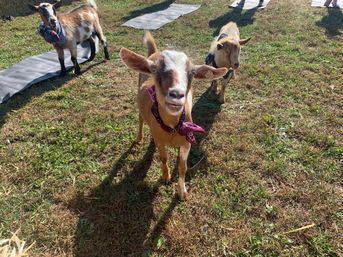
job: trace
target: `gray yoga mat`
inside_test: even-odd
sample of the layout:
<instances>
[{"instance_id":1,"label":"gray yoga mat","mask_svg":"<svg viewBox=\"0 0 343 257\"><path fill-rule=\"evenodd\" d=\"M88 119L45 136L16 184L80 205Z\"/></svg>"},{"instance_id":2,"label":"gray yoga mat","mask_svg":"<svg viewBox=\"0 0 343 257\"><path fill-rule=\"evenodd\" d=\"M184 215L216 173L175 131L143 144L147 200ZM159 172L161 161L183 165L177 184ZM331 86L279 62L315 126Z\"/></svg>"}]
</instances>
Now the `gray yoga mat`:
<instances>
[{"instance_id":1,"label":"gray yoga mat","mask_svg":"<svg viewBox=\"0 0 343 257\"><path fill-rule=\"evenodd\" d=\"M60 69L57 52L54 50L46 53L28 58L13 66L7 69L0 71L0 103L2 103L15 94L29 87L34 84L59 75ZM78 46L78 62L81 63L86 62L91 52L89 43L87 41ZM65 65L68 70L73 67L69 50L65 50ZM96 49L98 49L98 40L96 37Z\"/></svg>"},{"instance_id":2,"label":"gray yoga mat","mask_svg":"<svg viewBox=\"0 0 343 257\"><path fill-rule=\"evenodd\" d=\"M263 4L260 7L259 4L259 0L235 0L230 6L230 7L242 9L255 9L253 8L263 9L267 6L270 0L264 0Z\"/></svg>"},{"instance_id":3,"label":"gray yoga mat","mask_svg":"<svg viewBox=\"0 0 343 257\"><path fill-rule=\"evenodd\" d=\"M121 25L135 28L140 29L154 30L159 28L166 24L171 22L181 16L192 12L198 9L201 5L174 4L172 4L166 9L152 13L146 14L132 19Z\"/></svg>"},{"instance_id":4,"label":"gray yoga mat","mask_svg":"<svg viewBox=\"0 0 343 257\"><path fill-rule=\"evenodd\" d=\"M323 7L327 8L324 5L324 3L327 1L325 0L312 0L311 6L314 7ZM343 0L338 0L337 3L342 10L343 8ZM328 6L331 7L332 7L332 3Z\"/></svg>"}]
</instances>

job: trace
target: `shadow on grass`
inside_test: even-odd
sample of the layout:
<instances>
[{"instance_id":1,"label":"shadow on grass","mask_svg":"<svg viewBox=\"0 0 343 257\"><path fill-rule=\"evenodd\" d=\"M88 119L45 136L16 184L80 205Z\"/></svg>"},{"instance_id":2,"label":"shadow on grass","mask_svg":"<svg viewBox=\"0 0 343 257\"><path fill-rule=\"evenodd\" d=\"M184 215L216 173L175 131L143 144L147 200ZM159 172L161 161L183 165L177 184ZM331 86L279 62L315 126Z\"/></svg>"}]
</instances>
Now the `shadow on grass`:
<instances>
[{"instance_id":1,"label":"shadow on grass","mask_svg":"<svg viewBox=\"0 0 343 257\"><path fill-rule=\"evenodd\" d=\"M327 36L337 36L343 34L339 31L343 28L343 14L340 8L327 8L328 13L320 21L316 22L316 25L325 28Z\"/></svg>"},{"instance_id":2,"label":"shadow on grass","mask_svg":"<svg viewBox=\"0 0 343 257\"><path fill-rule=\"evenodd\" d=\"M152 185L144 180L153 160L155 145L151 142L142 160L135 162L130 161L130 156L135 156L140 149L133 144L122 154L102 183L86 196L82 193L76 196L70 204L70 208L80 216L75 235L75 246L74 253L75 257L112 256L143 256L154 250L157 240L165 228L175 208L178 204L178 200L175 196L169 205L153 227L151 227L151 222L157 218L154 212L154 202L158 192L161 180ZM205 139L211 128L216 116L220 109L220 103L206 91L194 106L195 121L206 129L207 133L196 139L200 145L192 149L190 156L190 164L201 163L188 171L187 180L191 180L195 173L200 167L204 168L207 163L206 153L201 148L201 142Z\"/></svg>"},{"instance_id":3,"label":"shadow on grass","mask_svg":"<svg viewBox=\"0 0 343 257\"><path fill-rule=\"evenodd\" d=\"M206 172L208 165L207 157L207 153L202 149L202 145L204 141L208 136L210 132L215 121L217 115L221 109L221 105L218 100L218 97L210 92L210 88L208 88L200 97L193 107L192 114L194 123L204 128L206 132L203 134L197 134L196 136L197 144L191 148L188 162L190 169L187 173L187 177L190 179L198 172L201 170L203 173Z\"/></svg>"},{"instance_id":4,"label":"shadow on grass","mask_svg":"<svg viewBox=\"0 0 343 257\"><path fill-rule=\"evenodd\" d=\"M32 98L37 97L45 93L59 88L63 85L70 80L74 79L75 76L70 69L68 73L65 77L54 77L44 81L38 83L33 85L26 89L16 94L9 99L5 102L0 104L0 130L5 123L5 121L8 113L21 108L31 101ZM81 69L82 74L88 71L92 68L105 62L104 60L91 64L86 67L81 64Z\"/></svg>"},{"instance_id":5,"label":"shadow on grass","mask_svg":"<svg viewBox=\"0 0 343 257\"><path fill-rule=\"evenodd\" d=\"M143 158L139 161L131 164L128 160L131 155L135 155L137 150L133 143L120 157L102 183L87 196L80 194L73 200L70 207L74 211L78 214L82 213L78 223L75 235L75 243L74 256L85 256L89 257L96 256L142 256L148 248L149 240L148 236L151 220L154 219L153 207L153 203L158 191L160 181L151 187L144 179L152 163L155 148L154 142L151 142ZM114 182L119 179L121 182Z\"/></svg>"},{"instance_id":6,"label":"shadow on grass","mask_svg":"<svg viewBox=\"0 0 343 257\"><path fill-rule=\"evenodd\" d=\"M144 9L135 10L131 12L126 16L122 18L123 21L127 21L131 19L142 15L145 14L151 13L166 9L168 6L174 2L176 1L174 0L166 0L159 3L143 8Z\"/></svg>"},{"instance_id":7,"label":"shadow on grass","mask_svg":"<svg viewBox=\"0 0 343 257\"><path fill-rule=\"evenodd\" d=\"M39 96L49 91L54 90L64 85L64 84L75 77L71 74L69 74L64 77L55 77L31 86L27 89L18 93L5 102L0 104L0 130L4 124L6 120L7 114L11 112L19 109L23 107L31 101L31 99Z\"/></svg>"},{"instance_id":8,"label":"shadow on grass","mask_svg":"<svg viewBox=\"0 0 343 257\"><path fill-rule=\"evenodd\" d=\"M240 8L230 8L230 11L223 15L215 19L209 21L209 24L210 28L214 28L217 29L213 32L213 36L217 36L222 26L226 25L229 21L236 22L239 28L240 27L246 26L253 23L255 19L254 17L253 17L255 13L259 8L257 7L249 10L244 10Z\"/></svg>"}]
</instances>

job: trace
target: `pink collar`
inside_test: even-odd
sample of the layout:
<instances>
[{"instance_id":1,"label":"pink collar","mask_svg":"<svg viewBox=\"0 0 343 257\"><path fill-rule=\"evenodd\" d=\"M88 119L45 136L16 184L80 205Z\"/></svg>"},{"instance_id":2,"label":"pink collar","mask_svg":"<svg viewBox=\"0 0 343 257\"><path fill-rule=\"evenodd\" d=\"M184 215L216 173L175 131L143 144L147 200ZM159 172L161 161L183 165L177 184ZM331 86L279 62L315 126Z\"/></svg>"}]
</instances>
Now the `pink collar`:
<instances>
[{"instance_id":1,"label":"pink collar","mask_svg":"<svg viewBox=\"0 0 343 257\"><path fill-rule=\"evenodd\" d=\"M153 104L152 103L151 111L155 118L158 123L163 130L169 133L173 133L176 132L183 136L185 136L187 141L192 144L195 144L196 142L193 132L195 132L204 133L205 131L203 128L193 123L189 122L185 122L185 109L183 109L181 116L178 123L175 128L172 128L166 125L163 121L159 113L158 108L158 104L156 96L155 86L153 86L149 88L148 87L147 91Z\"/></svg>"}]
</instances>

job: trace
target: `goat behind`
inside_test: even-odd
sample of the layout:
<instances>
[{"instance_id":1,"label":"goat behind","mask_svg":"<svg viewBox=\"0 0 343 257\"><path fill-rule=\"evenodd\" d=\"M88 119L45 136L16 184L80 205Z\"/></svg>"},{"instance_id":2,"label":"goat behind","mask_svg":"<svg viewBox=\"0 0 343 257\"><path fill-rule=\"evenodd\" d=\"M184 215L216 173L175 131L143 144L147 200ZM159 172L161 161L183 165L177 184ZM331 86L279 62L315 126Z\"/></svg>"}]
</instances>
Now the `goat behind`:
<instances>
[{"instance_id":1,"label":"goat behind","mask_svg":"<svg viewBox=\"0 0 343 257\"><path fill-rule=\"evenodd\" d=\"M71 57L74 67L75 74L80 74L81 72L80 67L77 61L77 45L85 41L89 41L91 48L91 54L89 58L89 61L93 60L95 56L95 42L93 36L96 35L100 40L104 48L104 54L106 59L109 59L109 56L107 42L102 30L97 12L97 6L94 0L88 0L86 4L79 6L68 12L63 14L56 14L56 10L61 7L61 2L59 1L54 4L42 3L36 6L34 5L28 5L31 9L39 13L42 20L42 24L40 28L42 36L50 43L52 43L58 54L59 61L61 66L61 70L60 75L63 76L66 74L66 70L64 62L64 49L68 49L71 53Z\"/></svg>"}]
</instances>

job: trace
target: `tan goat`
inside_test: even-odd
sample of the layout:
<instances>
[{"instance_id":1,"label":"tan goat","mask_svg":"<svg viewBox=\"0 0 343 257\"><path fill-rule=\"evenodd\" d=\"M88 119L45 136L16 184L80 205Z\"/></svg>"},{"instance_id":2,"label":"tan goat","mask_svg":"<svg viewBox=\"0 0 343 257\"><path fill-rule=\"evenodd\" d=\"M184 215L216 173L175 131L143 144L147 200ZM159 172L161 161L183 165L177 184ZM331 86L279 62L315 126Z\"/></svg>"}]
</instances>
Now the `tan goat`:
<instances>
[{"instance_id":1,"label":"tan goat","mask_svg":"<svg viewBox=\"0 0 343 257\"><path fill-rule=\"evenodd\" d=\"M170 170L167 163L167 157L166 146L170 146L179 148L180 157L178 167L179 172L178 189L178 195L182 201L187 195L185 184L185 176L187 169L187 159L191 147L191 143L196 143L192 132L204 132L200 127L192 123L192 91L191 82L193 78L198 79L213 79L221 77L227 72L227 68L216 68L206 65L194 65L183 52L174 51L170 50L158 51L154 40L151 34L147 32L144 40L148 48L148 58L133 52L125 48L120 49L120 56L124 63L130 68L139 72L138 94L137 99L139 111L139 119L138 142L143 142L143 121L149 125L151 134L158 149L162 165L163 177L166 182L169 182L171 178Z\"/></svg>"},{"instance_id":2,"label":"tan goat","mask_svg":"<svg viewBox=\"0 0 343 257\"><path fill-rule=\"evenodd\" d=\"M71 59L74 65L74 70L75 74L81 74L80 67L77 61L77 45L85 41L89 41L91 48L91 54L88 61L94 60L95 52L95 43L93 35L96 35L100 40L104 47L104 54L106 59L109 59L108 46L101 27L100 24L97 12L97 7L94 0L87 0L87 4L82 5L66 13L56 15L56 10L61 6L61 2L59 1L54 4L42 3L37 6L29 5L31 9L39 13L42 21L39 31L48 43L52 43L58 54L59 61L61 66L61 70L60 75L63 76L66 74L66 70L64 60L64 49L69 49L71 55Z\"/></svg>"},{"instance_id":3,"label":"tan goat","mask_svg":"<svg viewBox=\"0 0 343 257\"><path fill-rule=\"evenodd\" d=\"M240 62L239 58L240 56L240 46L246 44L251 38L241 40L239 30L235 22L230 22L222 27L220 31L219 36L215 38L210 47L209 54L206 59L206 64L211 65L215 67L225 67L229 69L228 73L223 77L222 85L220 93L219 100L221 103L225 103L225 90L226 86L231 78L235 76L235 70L239 68ZM211 84L212 91L217 92L217 82L215 79Z\"/></svg>"}]
</instances>

